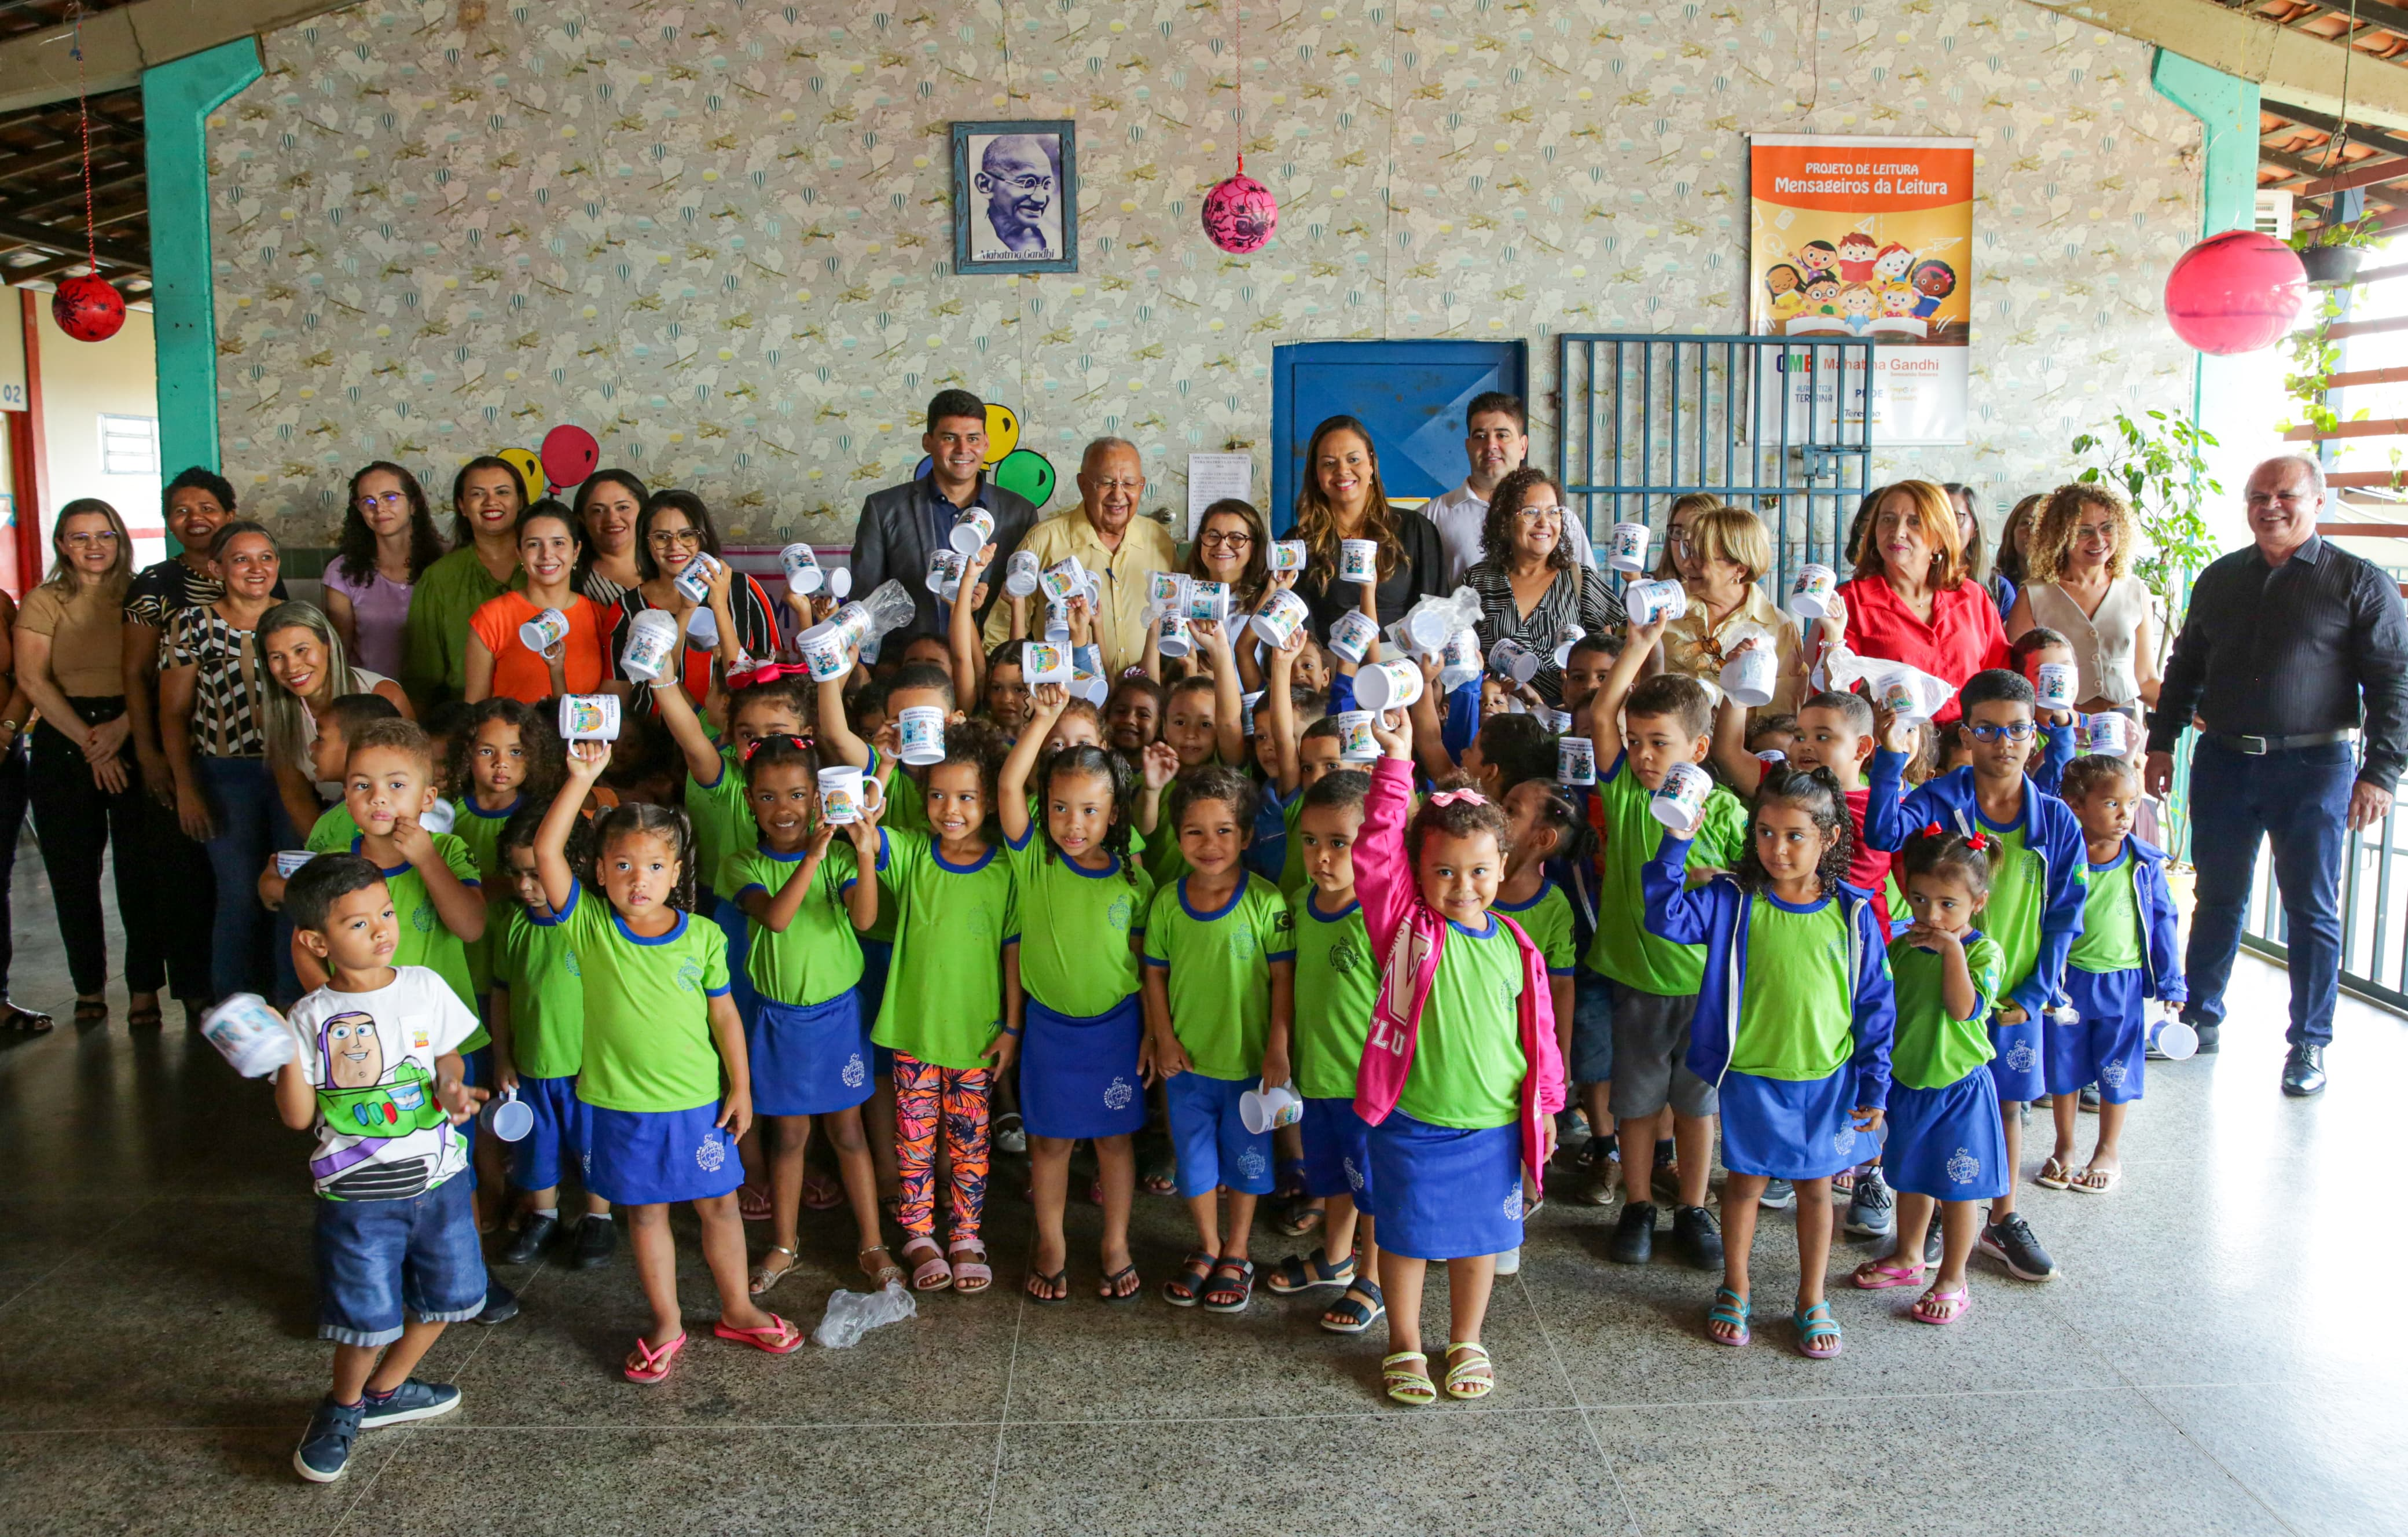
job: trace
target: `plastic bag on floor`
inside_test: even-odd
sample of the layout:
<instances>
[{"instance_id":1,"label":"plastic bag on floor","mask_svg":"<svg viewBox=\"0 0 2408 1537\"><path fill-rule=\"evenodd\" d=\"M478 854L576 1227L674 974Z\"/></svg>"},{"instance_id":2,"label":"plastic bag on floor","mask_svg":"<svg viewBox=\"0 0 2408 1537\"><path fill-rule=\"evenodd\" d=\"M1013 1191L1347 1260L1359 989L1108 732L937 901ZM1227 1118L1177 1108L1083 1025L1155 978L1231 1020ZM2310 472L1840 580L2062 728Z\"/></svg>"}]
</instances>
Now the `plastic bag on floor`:
<instances>
[{"instance_id":1,"label":"plastic bag on floor","mask_svg":"<svg viewBox=\"0 0 2408 1537\"><path fill-rule=\"evenodd\" d=\"M844 1348L853 1345L870 1329L916 1316L915 1298L898 1282L890 1282L878 1293L863 1294L838 1289L830 1297L824 1317L811 1335L815 1343L829 1348Z\"/></svg>"}]
</instances>

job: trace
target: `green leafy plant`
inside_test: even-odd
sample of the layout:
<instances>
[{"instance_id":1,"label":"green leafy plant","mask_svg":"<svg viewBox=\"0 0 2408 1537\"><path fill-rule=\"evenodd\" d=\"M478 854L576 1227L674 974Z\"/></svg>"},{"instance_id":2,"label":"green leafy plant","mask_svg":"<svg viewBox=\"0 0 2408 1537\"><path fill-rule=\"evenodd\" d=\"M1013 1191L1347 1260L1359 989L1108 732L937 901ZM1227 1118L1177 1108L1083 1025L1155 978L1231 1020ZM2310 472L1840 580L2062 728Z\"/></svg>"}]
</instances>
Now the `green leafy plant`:
<instances>
[{"instance_id":1,"label":"green leafy plant","mask_svg":"<svg viewBox=\"0 0 2408 1537\"><path fill-rule=\"evenodd\" d=\"M2151 409L2139 421L2119 410L2106 431L2078 435L2071 445L2073 454L2092 458L2076 478L2083 482L2106 485L2123 495L2139 524L2147 548L2137 553L2131 567L2152 596L2157 611L2160 662L2180 617L2190 581L2217 553L2201 511L2209 497L2221 495L2221 485L2208 475L2202 450L2216 446L2216 438L2187 419Z\"/></svg>"},{"instance_id":2,"label":"green leafy plant","mask_svg":"<svg viewBox=\"0 0 2408 1537\"><path fill-rule=\"evenodd\" d=\"M2328 379L2340 368L2340 345L2329 335L2331 327L2346 314L2347 299L2345 290L2324 290L2316 296L2320 308L2313 324L2294 332L2286 339L2293 367L2285 380L2286 393L2300 405L2300 420L2285 425L2310 425L2319 432L2329 432L2340 421L2328 403Z\"/></svg>"},{"instance_id":3,"label":"green leafy plant","mask_svg":"<svg viewBox=\"0 0 2408 1537\"><path fill-rule=\"evenodd\" d=\"M2378 214L2370 213L2356 221L2329 221L2306 228L2295 229L2287 243L2296 252L2322 247L2366 248L2388 237L2390 232L2381 224Z\"/></svg>"}]
</instances>

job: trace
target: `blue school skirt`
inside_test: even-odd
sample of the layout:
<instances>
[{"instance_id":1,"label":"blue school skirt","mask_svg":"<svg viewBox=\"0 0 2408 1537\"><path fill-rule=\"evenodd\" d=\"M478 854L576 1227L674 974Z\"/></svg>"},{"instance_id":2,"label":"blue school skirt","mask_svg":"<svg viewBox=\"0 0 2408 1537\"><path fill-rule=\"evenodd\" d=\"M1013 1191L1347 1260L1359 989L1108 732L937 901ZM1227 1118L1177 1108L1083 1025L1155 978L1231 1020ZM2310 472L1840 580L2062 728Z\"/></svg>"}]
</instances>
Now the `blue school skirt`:
<instances>
[{"instance_id":1,"label":"blue school skirt","mask_svg":"<svg viewBox=\"0 0 2408 1537\"><path fill-rule=\"evenodd\" d=\"M1137 1063L1144 1027L1139 997L1133 993L1110 1011L1095 1016L1069 1016L1053 1010L1030 996L1026 1001L1023 1047L1019 1060L1021 1103L1025 1130L1031 1136L1063 1139L1117 1136L1143 1130L1147 1115L1146 1097Z\"/></svg>"},{"instance_id":2,"label":"blue school skirt","mask_svg":"<svg viewBox=\"0 0 2408 1537\"><path fill-rule=\"evenodd\" d=\"M1719 1086L1724 1164L1732 1172L1796 1181L1826 1178L1881 1155L1877 1140L1857 1130L1854 1123L1855 1073L1845 1065L1821 1080L1793 1081L1761 1077L1733 1070L1726 1072Z\"/></svg>"},{"instance_id":3,"label":"blue school skirt","mask_svg":"<svg viewBox=\"0 0 2408 1537\"><path fill-rule=\"evenodd\" d=\"M1355 1113L1352 1098L1307 1099L1304 1114L1297 1126L1302 1140L1306 1193L1313 1198L1350 1197L1358 1211L1369 1214L1372 1185L1368 1137L1369 1129Z\"/></svg>"},{"instance_id":4,"label":"blue school skirt","mask_svg":"<svg viewBox=\"0 0 2408 1537\"><path fill-rule=\"evenodd\" d=\"M816 1006L787 1005L762 998L746 1029L754 1114L781 1116L819 1114L854 1108L867 1099L871 1091L867 1030L855 990L850 989Z\"/></svg>"},{"instance_id":5,"label":"blue school skirt","mask_svg":"<svg viewBox=\"0 0 2408 1537\"><path fill-rule=\"evenodd\" d=\"M1955 1083L1938 1089L1922 1089L1894 1083L1890 1088L1885 1115L1887 1138L1883 1156L1884 1176L1895 1189L1945 1201L1996 1199L2009 1192L2012 1171L2007 1156L1995 1085L1986 1068L1975 1068Z\"/></svg>"},{"instance_id":6,"label":"blue school skirt","mask_svg":"<svg viewBox=\"0 0 2408 1537\"><path fill-rule=\"evenodd\" d=\"M2043 1030L2046 1086L2051 1094L2072 1093L2095 1082L2103 1102L2125 1103L2143 1098L2147 1038L2145 976L2138 968L2098 974L2069 966L2065 975L2066 1000L2080 1017L2071 1024L2048 1020Z\"/></svg>"},{"instance_id":7,"label":"blue school skirt","mask_svg":"<svg viewBox=\"0 0 2408 1537\"><path fill-rule=\"evenodd\" d=\"M625 1112L590 1105L592 1144L586 1188L617 1206L656 1204L706 1199L734 1193L745 1177L734 1136L715 1125L722 1108L717 1100L689 1110L670 1112Z\"/></svg>"},{"instance_id":8,"label":"blue school skirt","mask_svg":"<svg viewBox=\"0 0 2408 1537\"><path fill-rule=\"evenodd\" d=\"M2003 1102L2028 1102L2044 1097L2046 1093L2042 1021L2028 1018L2022 1025L2005 1026L1998 1023L1995 1014L1986 1030L1994 1055L1988 1065L1998 1099Z\"/></svg>"},{"instance_id":9,"label":"blue school skirt","mask_svg":"<svg viewBox=\"0 0 2408 1537\"><path fill-rule=\"evenodd\" d=\"M740 907L728 898L718 898L707 911L725 938L731 1000L737 1008L741 1020L750 1026L759 998L746 970L749 953L749 920Z\"/></svg>"},{"instance_id":10,"label":"blue school skirt","mask_svg":"<svg viewBox=\"0 0 2408 1537\"><path fill-rule=\"evenodd\" d=\"M550 1078L521 1075L518 1097L533 1112L533 1125L527 1136L510 1148L512 1179L523 1190L553 1189L561 1183L565 1153L574 1159L582 1173L590 1175L587 1166L593 1110L577 1097L575 1075Z\"/></svg>"},{"instance_id":11,"label":"blue school skirt","mask_svg":"<svg viewBox=\"0 0 2408 1537\"><path fill-rule=\"evenodd\" d=\"M1521 1245L1524 1232L1521 1131L1517 1124L1472 1130L1432 1126L1394 1110L1383 1122L1366 1128L1373 1187L1378 1190L1378 1243L1382 1248L1408 1257L1434 1261L1499 1254Z\"/></svg>"}]
</instances>

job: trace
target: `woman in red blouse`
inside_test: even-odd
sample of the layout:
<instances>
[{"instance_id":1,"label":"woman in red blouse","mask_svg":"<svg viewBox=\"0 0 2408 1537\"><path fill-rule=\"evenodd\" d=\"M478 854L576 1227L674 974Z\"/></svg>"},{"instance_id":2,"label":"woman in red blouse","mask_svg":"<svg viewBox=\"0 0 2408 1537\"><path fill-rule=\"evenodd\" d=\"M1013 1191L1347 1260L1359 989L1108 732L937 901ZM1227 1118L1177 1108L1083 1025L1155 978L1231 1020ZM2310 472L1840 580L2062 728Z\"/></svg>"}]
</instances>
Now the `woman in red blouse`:
<instances>
[{"instance_id":1,"label":"woman in red blouse","mask_svg":"<svg viewBox=\"0 0 2408 1537\"><path fill-rule=\"evenodd\" d=\"M1970 578L1954 509L1942 488L1929 481L1910 479L1882 490L1861 542L1854 552L1856 578L1839 587L1843 612L1821 623L1825 643L1842 639L1856 655L1907 664L1958 689L1978 671L2009 666L2009 648L1995 603L1986 590ZM1954 702L1942 713L1954 715Z\"/></svg>"}]
</instances>

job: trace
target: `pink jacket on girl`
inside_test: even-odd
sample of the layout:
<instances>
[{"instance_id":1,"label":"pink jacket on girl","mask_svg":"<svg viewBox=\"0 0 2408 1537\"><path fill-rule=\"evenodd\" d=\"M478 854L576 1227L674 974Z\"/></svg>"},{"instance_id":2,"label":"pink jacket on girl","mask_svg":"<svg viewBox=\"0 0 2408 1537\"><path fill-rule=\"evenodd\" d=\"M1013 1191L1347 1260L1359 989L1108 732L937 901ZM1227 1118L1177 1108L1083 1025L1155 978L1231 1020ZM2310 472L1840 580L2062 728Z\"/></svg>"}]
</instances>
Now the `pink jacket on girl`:
<instances>
[{"instance_id":1,"label":"pink jacket on girl","mask_svg":"<svg viewBox=\"0 0 2408 1537\"><path fill-rule=\"evenodd\" d=\"M1364 820L1353 851L1356 890L1373 953L1383 955L1383 982L1375 999L1369 1041L1358 1072L1354 1112L1369 1125L1378 1125L1395 1109L1409 1075L1422 1017L1450 926L1422 899L1407 852L1405 834L1412 797L1411 767L1402 760L1383 756L1374 766ZM1528 1068L1521 1086L1521 1146L1532 1201L1542 1193L1544 1121L1566 1105L1564 1070L1556 1046L1550 982L1542 954L1513 921L1493 911L1491 916L1512 934L1520 951L1525 979L1518 1004L1519 1038Z\"/></svg>"}]
</instances>

